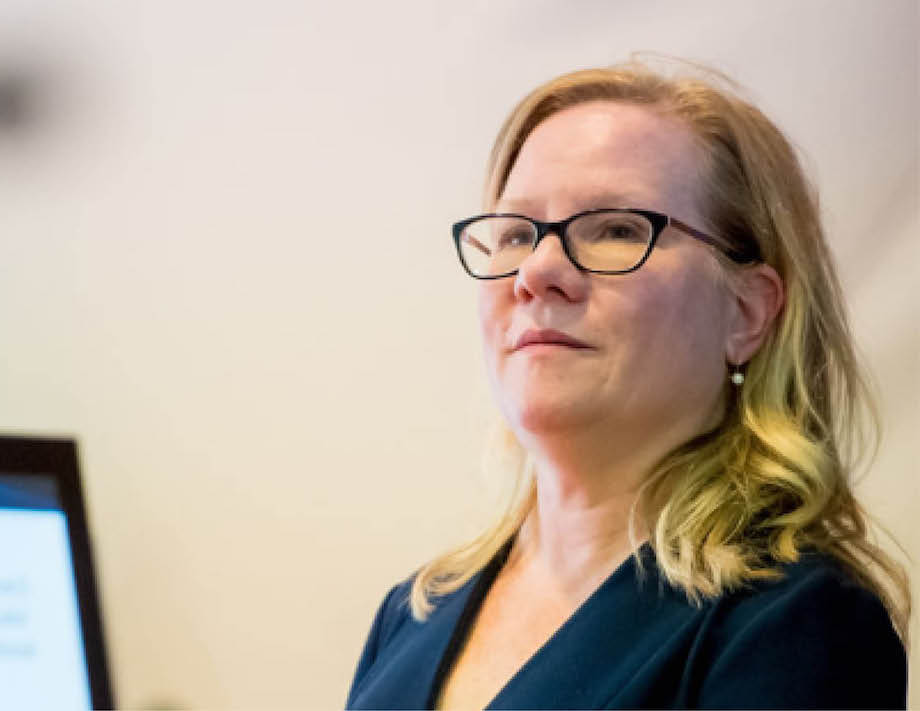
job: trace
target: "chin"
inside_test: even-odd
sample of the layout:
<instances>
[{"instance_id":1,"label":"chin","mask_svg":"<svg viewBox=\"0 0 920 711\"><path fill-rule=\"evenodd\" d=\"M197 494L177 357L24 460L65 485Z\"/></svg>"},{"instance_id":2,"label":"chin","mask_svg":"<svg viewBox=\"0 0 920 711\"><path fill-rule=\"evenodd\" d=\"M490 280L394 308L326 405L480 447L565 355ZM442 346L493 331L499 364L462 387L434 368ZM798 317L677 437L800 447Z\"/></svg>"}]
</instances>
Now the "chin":
<instances>
[{"instance_id":1,"label":"chin","mask_svg":"<svg viewBox=\"0 0 920 711\"><path fill-rule=\"evenodd\" d=\"M490 378L497 404L509 426L521 437L525 438L580 428L589 428L602 414L602 403L598 399L598 388L601 384L594 379L587 380L572 373L562 373L556 368L549 369L528 367L511 369Z\"/></svg>"},{"instance_id":2,"label":"chin","mask_svg":"<svg viewBox=\"0 0 920 711\"><path fill-rule=\"evenodd\" d=\"M582 408L577 406L570 400L566 402L550 402L545 400L510 404L502 408L507 421L512 428L519 436L524 438L568 431L589 425L593 418Z\"/></svg>"}]
</instances>

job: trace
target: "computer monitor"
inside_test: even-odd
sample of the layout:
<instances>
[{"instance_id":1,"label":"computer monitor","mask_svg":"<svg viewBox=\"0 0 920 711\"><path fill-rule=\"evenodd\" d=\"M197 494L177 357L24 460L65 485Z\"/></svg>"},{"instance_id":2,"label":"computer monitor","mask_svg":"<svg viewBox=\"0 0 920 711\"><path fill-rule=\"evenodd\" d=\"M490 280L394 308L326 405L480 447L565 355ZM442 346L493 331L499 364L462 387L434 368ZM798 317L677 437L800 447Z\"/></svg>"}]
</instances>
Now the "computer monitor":
<instances>
[{"instance_id":1,"label":"computer monitor","mask_svg":"<svg viewBox=\"0 0 920 711\"><path fill-rule=\"evenodd\" d=\"M47 708L74 709L113 708L91 552L80 482L76 444L71 440L0 436L0 708L20 709Z\"/></svg>"}]
</instances>

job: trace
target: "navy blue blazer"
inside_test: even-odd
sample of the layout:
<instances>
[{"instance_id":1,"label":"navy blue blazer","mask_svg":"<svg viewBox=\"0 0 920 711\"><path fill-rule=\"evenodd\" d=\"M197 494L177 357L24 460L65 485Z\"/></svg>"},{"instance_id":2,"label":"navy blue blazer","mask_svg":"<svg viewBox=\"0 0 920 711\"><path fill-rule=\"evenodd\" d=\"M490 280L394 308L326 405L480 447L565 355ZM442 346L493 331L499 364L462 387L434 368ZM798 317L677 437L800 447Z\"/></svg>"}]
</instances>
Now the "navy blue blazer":
<instances>
[{"instance_id":1,"label":"navy blue blazer","mask_svg":"<svg viewBox=\"0 0 920 711\"><path fill-rule=\"evenodd\" d=\"M786 577L779 581L763 581L695 607L657 575L653 552L647 543L640 550L647 574L640 582L633 557L620 565L504 686L486 708L495 709L732 708L906 708L907 656L883 605L875 595L854 583L832 558L816 553L804 554L798 563L782 565ZM459 590L435 600L437 607L424 624L412 619L407 603L412 578L392 587L378 610L359 661L346 705L350 709L432 709L442 684L458 654L483 599L510 550L510 541L484 569Z\"/></svg>"}]
</instances>

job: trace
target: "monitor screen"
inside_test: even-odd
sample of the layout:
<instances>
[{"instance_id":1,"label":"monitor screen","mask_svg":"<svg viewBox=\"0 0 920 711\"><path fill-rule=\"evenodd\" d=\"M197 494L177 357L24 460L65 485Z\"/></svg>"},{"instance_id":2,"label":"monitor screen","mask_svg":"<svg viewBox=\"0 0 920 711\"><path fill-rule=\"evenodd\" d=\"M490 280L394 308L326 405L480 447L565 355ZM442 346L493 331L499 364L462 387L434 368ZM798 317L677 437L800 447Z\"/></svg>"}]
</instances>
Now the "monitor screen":
<instances>
[{"instance_id":1,"label":"monitor screen","mask_svg":"<svg viewBox=\"0 0 920 711\"><path fill-rule=\"evenodd\" d=\"M4 457L4 446L10 442L0 440L0 707L22 709L90 709L110 705L105 673L97 604L76 469L76 451L71 442L72 464L60 458L62 450L58 447L57 458L39 455L27 465L22 456ZM57 471L23 471L54 464Z\"/></svg>"}]
</instances>

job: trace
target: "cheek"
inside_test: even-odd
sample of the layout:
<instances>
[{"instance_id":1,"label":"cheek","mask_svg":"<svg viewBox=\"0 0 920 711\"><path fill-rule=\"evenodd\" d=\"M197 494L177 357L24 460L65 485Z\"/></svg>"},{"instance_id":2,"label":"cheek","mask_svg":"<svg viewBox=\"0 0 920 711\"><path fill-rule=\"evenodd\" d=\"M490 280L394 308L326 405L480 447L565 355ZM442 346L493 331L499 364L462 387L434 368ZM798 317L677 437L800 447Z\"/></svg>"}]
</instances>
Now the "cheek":
<instances>
[{"instance_id":1,"label":"cheek","mask_svg":"<svg viewBox=\"0 0 920 711\"><path fill-rule=\"evenodd\" d=\"M710 275L702 269L675 268L658 272L649 270L619 312L623 326L622 347L628 350L636 368L670 388L683 379L697 380L696 374L702 375L723 367L723 340L724 304Z\"/></svg>"},{"instance_id":2,"label":"cheek","mask_svg":"<svg viewBox=\"0 0 920 711\"><path fill-rule=\"evenodd\" d=\"M508 309L505 305L508 298L505 293L506 289L502 283L487 282L480 286L478 297L478 315L483 346L488 363L493 363L502 344L505 332Z\"/></svg>"},{"instance_id":3,"label":"cheek","mask_svg":"<svg viewBox=\"0 0 920 711\"><path fill-rule=\"evenodd\" d=\"M659 375L675 389L694 391L699 395L711 389L724 369L724 302L717 287L705 273L686 274L671 282L655 301L652 317L655 323L650 346Z\"/></svg>"},{"instance_id":4,"label":"cheek","mask_svg":"<svg viewBox=\"0 0 920 711\"><path fill-rule=\"evenodd\" d=\"M642 352L672 334L674 327L681 324L680 312L682 307L680 276L648 271L644 274L639 272L628 275L634 282L624 285L616 283L610 285L611 293L597 299L595 303L599 311L597 321L607 324L608 336L617 347Z\"/></svg>"}]
</instances>

